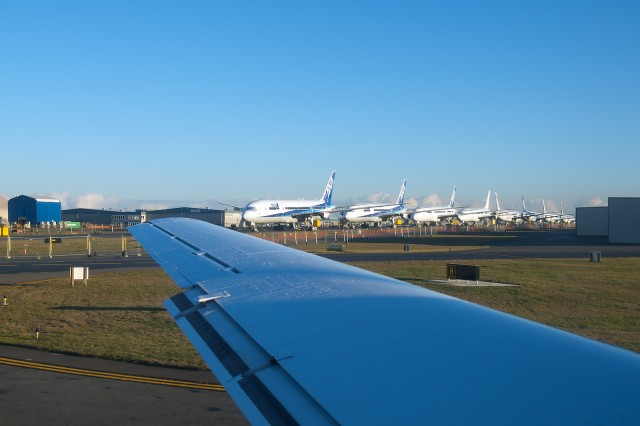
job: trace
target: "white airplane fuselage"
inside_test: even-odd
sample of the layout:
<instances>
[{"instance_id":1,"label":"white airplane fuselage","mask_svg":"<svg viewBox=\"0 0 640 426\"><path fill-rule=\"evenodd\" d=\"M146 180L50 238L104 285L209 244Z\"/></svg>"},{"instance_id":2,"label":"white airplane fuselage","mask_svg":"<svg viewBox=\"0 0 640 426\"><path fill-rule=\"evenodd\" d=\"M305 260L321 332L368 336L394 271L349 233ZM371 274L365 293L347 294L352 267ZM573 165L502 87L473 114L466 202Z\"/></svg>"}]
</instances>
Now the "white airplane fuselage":
<instances>
[{"instance_id":1,"label":"white airplane fuselage","mask_svg":"<svg viewBox=\"0 0 640 426\"><path fill-rule=\"evenodd\" d=\"M428 223L439 224L441 221L455 217L457 215L457 211L454 207L456 192L456 186L454 186L448 206L436 207L422 207L412 210L410 217L417 223Z\"/></svg>"},{"instance_id":2,"label":"white airplane fuselage","mask_svg":"<svg viewBox=\"0 0 640 426\"><path fill-rule=\"evenodd\" d=\"M346 222L352 223L379 223L397 217L404 216L407 210L404 205L404 197L407 179L405 179L402 184L396 203L387 205L364 203L352 205L340 214Z\"/></svg>"},{"instance_id":3,"label":"white airplane fuselage","mask_svg":"<svg viewBox=\"0 0 640 426\"><path fill-rule=\"evenodd\" d=\"M486 219L493 218L495 213L490 209L490 192L489 190L486 200L484 208L466 209L462 209L458 211L457 216L460 221L464 223L476 223Z\"/></svg>"},{"instance_id":4,"label":"white airplane fuselage","mask_svg":"<svg viewBox=\"0 0 640 426\"><path fill-rule=\"evenodd\" d=\"M455 208L449 207L443 207L441 208L435 207L431 208L420 208L414 211L411 216L413 220L419 224L422 223L432 223L436 224L441 222L443 220L450 218L455 217L457 212Z\"/></svg>"},{"instance_id":5,"label":"white airplane fuselage","mask_svg":"<svg viewBox=\"0 0 640 426\"><path fill-rule=\"evenodd\" d=\"M342 215L345 220L350 223L380 223L395 216L402 216L406 211L406 207L396 204L391 205L372 207L368 205L356 205L350 206L348 211L345 211Z\"/></svg>"},{"instance_id":6,"label":"white airplane fuselage","mask_svg":"<svg viewBox=\"0 0 640 426\"><path fill-rule=\"evenodd\" d=\"M493 218L493 212L489 211L481 210L476 211L471 211L463 212L465 211L458 212L457 216L460 221L464 223L476 223L489 218Z\"/></svg>"},{"instance_id":7,"label":"white airplane fuselage","mask_svg":"<svg viewBox=\"0 0 640 426\"><path fill-rule=\"evenodd\" d=\"M522 220L522 216L520 212L513 210L505 210L501 211L496 211L495 214L496 219L502 222L508 223L512 223L517 222Z\"/></svg>"},{"instance_id":8,"label":"white airplane fuselage","mask_svg":"<svg viewBox=\"0 0 640 426\"><path fill-rule=\"evenodd\" d=\"M242 219L247 222L254 224L283 224L298 223L299 221L297 214L303 214L307 217L317 216L328 217L329 213L336 207L328 205L320 200L258 200L248 204L243 211Z\"/></svg>"}]
</instances>

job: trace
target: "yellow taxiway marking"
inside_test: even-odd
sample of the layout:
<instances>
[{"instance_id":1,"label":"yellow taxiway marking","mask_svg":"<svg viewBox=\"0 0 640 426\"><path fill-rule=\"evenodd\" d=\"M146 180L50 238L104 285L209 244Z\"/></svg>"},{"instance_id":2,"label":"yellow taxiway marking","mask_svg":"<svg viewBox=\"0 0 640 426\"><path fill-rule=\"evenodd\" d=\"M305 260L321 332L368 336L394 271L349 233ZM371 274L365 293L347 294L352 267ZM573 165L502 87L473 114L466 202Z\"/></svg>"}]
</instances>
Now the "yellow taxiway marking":
<instances>
[{"instance_id":1,"label":"yellow taxiway marking","mask_svg":"<svg viewBox=\"0 0 640 426\"><path fill-rule=\"evenodd\" d=\"M14 359L10 358L0 357L0 364L41 370L62 373L93 377L152 384L186 388L203 390L220 391L225 391L224 387L220 385L167 379L139 376L124 374L95 371L33 362Z\"/></svg>"}]
</instances>

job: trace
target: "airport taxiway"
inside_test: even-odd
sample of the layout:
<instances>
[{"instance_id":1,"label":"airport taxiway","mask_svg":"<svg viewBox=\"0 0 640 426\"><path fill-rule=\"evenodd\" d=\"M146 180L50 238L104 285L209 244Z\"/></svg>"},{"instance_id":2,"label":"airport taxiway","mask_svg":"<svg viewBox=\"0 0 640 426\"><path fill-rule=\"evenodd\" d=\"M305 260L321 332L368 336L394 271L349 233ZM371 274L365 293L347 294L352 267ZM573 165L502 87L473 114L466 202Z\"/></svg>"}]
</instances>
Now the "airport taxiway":
<instances>
[{"instance_id":1,"label":"airport taxiway","mask_svg":"<svg viewBox=\"0 0 640 426\"><path fill-rule=\"evenodd\" d=\"M157 367L54 353L19 347L0 345L0 423L4 425L101 425L128 424L144 426L204 424L247 425L245 418L225 391L221 391L219 384L211 372Z\"/></svg>"}]
</instances>

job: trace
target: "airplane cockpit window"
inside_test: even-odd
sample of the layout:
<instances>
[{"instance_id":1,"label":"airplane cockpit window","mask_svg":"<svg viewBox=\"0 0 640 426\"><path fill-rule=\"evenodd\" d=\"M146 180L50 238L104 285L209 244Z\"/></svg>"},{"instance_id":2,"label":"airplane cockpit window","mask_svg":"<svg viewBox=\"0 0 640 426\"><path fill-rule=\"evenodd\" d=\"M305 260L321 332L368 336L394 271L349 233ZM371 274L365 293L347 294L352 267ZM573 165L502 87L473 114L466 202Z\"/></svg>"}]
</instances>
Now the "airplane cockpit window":
<instances>
[{"instance_id":1,"label":"airplane cockpit window","mask_svg":"<svg viewBox=\"0 0 640 426\"><path fill-rule=\"evenodd\" d=\"M244 210L249 211L255 211L257 210L256 207L246 207L246 209Z\"/></svg>"}]
</instances>

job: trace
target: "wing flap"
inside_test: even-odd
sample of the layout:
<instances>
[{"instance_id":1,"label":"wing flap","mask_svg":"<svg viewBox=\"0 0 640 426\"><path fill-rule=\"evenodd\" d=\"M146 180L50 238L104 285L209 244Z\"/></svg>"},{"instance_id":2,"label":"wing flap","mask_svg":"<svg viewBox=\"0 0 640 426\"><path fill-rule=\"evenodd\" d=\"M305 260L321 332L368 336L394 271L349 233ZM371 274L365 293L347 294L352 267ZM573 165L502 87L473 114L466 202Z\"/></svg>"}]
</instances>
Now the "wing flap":
<instances>
[{"instance_id":1,"label":"wing flap","mask_svg":"<svg viewBox=\"0 0 640 426\"><path fill-rule=\"evenodd\" d=\"M211 369L253 424L270 424L268 425L310 423L319 424L337 424L333 418L279 365L279 360L289 358L290 354L277 357L268 354L231 318L221 308L215 300L204 303L192 303L186 293L180 293L165 301L165 307ZM286 395L274 395L270 389L286 389ZM287 401L286 407L279 401Z\"/></svg>"}]
</instances>

